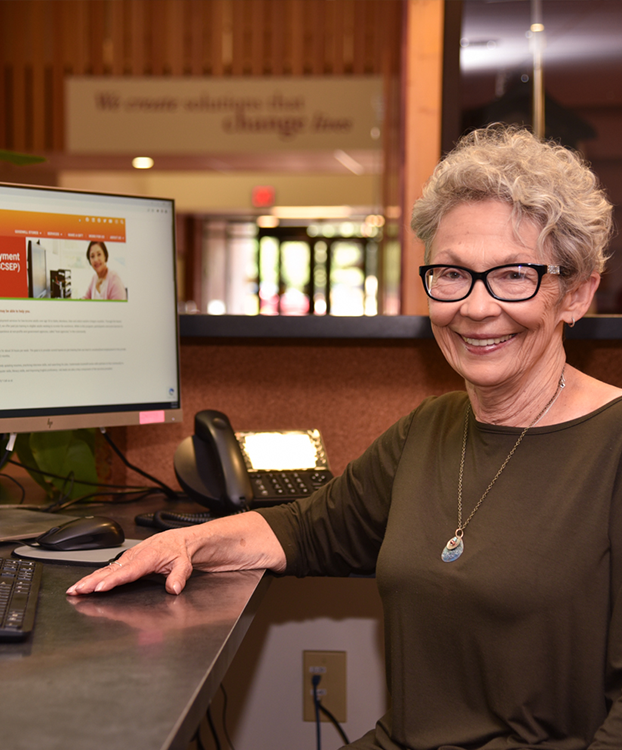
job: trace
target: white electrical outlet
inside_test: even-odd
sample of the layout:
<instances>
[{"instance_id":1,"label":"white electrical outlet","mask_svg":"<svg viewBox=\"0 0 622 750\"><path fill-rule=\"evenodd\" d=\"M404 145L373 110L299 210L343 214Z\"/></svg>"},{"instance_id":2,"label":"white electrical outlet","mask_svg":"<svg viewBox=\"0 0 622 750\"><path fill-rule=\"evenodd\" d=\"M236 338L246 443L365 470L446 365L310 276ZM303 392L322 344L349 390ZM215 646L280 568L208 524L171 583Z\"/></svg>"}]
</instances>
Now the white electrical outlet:
<instances>
[{"instance_id":1,"label":"white electrical outlet","mask_svg":"<svg viewBox=\"0 0 622 750\"><path fill-rule=\"evenodd\" d=\"M338 722L347 722L346 679L346 651L303 651L303 721L312 721L316 719L312 679L314 675L319 675L321 679L317 688L317 694L323 706L331 712ZM320 712L321 721L330 721L324 714Z\"/></svg>"}]
</instances>

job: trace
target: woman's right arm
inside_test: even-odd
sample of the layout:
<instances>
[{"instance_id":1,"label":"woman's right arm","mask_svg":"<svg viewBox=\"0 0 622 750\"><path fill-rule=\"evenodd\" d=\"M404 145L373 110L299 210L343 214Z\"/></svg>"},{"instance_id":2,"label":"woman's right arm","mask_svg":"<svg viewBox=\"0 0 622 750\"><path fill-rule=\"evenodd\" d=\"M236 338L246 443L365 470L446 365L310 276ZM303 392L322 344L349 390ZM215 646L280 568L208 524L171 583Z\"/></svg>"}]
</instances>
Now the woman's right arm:
<instances>
[{"instance_id":1,"label":"woman's right arm","mask_svg":"<svg viewBox=\"0 0 622 750\"><path fill-rule=\"evenodd\" d=\"M166 575L166 590L173 595L181 592L194 567L202 571L215 572L255 569L265 569L297 575L346 575L351 571L369 572L374 570L378 550L382 542L391 496L391 488L414 413L402 418L374 442L362 456L349 464L344 473L308 498L274 508L267 508L258 513L252 511L218 519L200 525L159 533L125 552L118 561L82 579L68 589L69 595L103 592L151 573Z\"/></svg>"},{"instance_id":2,"label":"woman's right arm","mask_svg":"<svg viewBox=\"0 0 622 750\"><path fill-rule=\"evenodd\" d=\"M255 569L269 569L275 572L283 572L286 566L285 552L266 520L260 515L251 511L214 520L200 525L158 533L125 552L117 562L100 569L78 581L67 590L68 595L77 595L107 591L119 585L131 582L151 573L163 574L166 578L166 590L172 594L179 594L183 589L193 569L215 572Z\"/></svg>"}]
</instances>

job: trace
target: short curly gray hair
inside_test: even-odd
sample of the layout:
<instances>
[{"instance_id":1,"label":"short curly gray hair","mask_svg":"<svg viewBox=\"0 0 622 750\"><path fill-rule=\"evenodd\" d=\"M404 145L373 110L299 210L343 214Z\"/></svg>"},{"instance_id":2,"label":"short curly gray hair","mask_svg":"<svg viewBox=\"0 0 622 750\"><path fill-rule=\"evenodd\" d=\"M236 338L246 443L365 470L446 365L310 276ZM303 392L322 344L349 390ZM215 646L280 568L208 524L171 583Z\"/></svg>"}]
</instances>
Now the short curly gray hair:
<instances>
[{"instance_id":1,"label":"short curly gray hair","mask_svg":"<svg viewBox=\"0 0 622 750\"><path fill-rule=\"evenodd\" d=\"M587 279L593 271L602 272L607 259L606 249L612 233L612 207L594 174L580 155L554 142L542 142L524 128L496 124L466 134L439 164L424 188L422 197L414 204L411 227L425 245L426 262L429 262L430 248L443 216L459 204L494 199L512 205L517 232L521 219L530 218L541 228L537 248L542 255L550 253L552 262L563 267L565 290Z\"/></svg>"}]
</instances>

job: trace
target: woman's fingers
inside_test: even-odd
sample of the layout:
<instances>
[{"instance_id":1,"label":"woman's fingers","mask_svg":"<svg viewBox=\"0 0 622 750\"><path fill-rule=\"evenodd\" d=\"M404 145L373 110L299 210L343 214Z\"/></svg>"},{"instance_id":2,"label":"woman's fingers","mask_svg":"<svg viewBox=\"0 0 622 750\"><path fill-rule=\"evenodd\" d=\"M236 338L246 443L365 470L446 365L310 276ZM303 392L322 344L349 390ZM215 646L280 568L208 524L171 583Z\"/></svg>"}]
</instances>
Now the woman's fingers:
<instances>
[{"instance_id":1,"label":"woman's fingers","mask_svg":"<svg viewBox=\"0 0 622 750\"><path fill-rule=\"evenodd\" d=\"M116 586L135 580L139 575L132 577L132 571L130 567L124 569L115 563L100 569L78 581L69 588L66 593L70 595L87 594L96 591L106 591Z\"/></svg>"},{"instance_id":2,"label":"woman's fingers","mask_svg":"<svg viewBox=\"0 0 622 750\"><path fill-rule=\"evenodd\" d=\"M86 576L71 586L66 593L70 595L77 595L108 591L117 586L134 581L150 573L160 573L167 576L166 590L170 593L179 595L192 571L192 565L182 539L173 533L169 532L156 535L128 550L117 560L102 568Z\"/></svg>"}]
</instances>

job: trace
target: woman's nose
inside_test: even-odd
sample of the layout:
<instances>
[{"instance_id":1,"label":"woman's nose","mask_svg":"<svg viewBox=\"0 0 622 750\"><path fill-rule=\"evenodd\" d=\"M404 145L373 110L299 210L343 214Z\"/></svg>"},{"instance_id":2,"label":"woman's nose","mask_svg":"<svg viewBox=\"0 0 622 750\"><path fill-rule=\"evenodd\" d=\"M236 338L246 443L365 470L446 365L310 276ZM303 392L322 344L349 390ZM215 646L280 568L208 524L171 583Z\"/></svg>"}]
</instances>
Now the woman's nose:
<instances>
[{"instance_id":1,"label":"woman's nose","mask_svg":"<svg viewBox=\"0 0 622 750\"><path fill-rule=\"evenodd\" d=\"M465 317L469 317L473 319L482 319L500 314L501 308L498 301L490 294L483 281L481 279L476 281L469 295L462 301L461 312Z\"/></svg>"}]
</instances>

